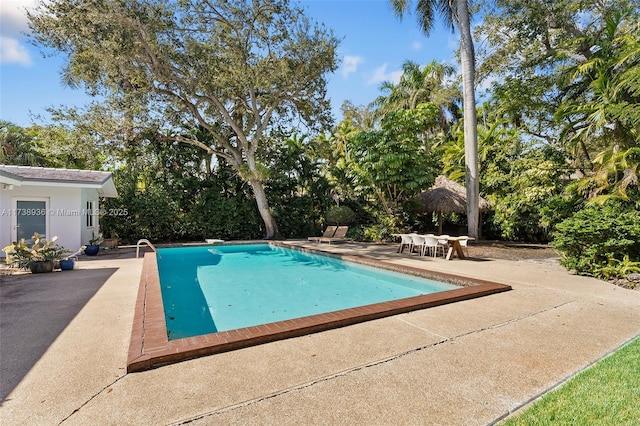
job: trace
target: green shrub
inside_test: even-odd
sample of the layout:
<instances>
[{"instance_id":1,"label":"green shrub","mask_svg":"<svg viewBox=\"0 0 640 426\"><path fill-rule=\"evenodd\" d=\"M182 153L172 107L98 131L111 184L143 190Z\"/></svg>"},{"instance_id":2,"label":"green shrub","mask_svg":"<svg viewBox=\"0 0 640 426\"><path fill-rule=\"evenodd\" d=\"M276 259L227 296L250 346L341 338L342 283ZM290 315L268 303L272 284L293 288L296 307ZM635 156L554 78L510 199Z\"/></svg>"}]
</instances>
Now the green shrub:
<instances>
[{"instance_id":1,"label":"green shrub","mask_svg":"<svg viewBox=\"0 0 640 426\"><path fill-rule=\"evenodd\" d=\"M325 214L325 220L327 224L338 225L349 225L355 222L356 217L356 213L350 207L346 206L341 206L330 208Z\"/></svg>"},{"instance_id":2,"label":"green shrub","mask_svg":"<svg viewBox=\"0 0 640 426\"><path fill-rule=\"evenodd\" d=\"M377 218L376 223L364 229L362 238L366 241L385 242L394 240L393 234L399 233L399 230L396 218L392 216L383 215Z\"/></svg>"},{"instance_id":3,"label":"green shrub","mask_svg":"<svg viewBox=\"0 0 640 426\"><path fill-rule=\"evenodd\" d=\"M590 275L605 279L619 277L636 270L640 256L640 211L635 210L632 205L611 201L605 204L589 206L579 211L569 218L557 225L553 246L563 254L562 262L565 267L572 269L583 275Z\"/></svg>"}]
</instances>

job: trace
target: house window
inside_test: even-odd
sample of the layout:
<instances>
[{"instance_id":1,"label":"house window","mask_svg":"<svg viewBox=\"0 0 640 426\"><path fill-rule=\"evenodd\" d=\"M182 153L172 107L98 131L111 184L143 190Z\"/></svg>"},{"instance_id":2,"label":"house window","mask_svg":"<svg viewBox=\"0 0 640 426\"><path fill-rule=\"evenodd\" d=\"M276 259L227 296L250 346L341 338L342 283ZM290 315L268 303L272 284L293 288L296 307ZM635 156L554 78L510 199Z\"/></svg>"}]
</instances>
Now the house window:
<instances>
[{"instance_id":1,"label":"house window","mask_svg":"<svg viewBox=\"0 0 640 426\"><path fill-rule=\"evenodd\" d=\"M90 228L94 227L94 201L87 201L86 204L86 225L89 229Z\"/></svg>"}]
</instances>

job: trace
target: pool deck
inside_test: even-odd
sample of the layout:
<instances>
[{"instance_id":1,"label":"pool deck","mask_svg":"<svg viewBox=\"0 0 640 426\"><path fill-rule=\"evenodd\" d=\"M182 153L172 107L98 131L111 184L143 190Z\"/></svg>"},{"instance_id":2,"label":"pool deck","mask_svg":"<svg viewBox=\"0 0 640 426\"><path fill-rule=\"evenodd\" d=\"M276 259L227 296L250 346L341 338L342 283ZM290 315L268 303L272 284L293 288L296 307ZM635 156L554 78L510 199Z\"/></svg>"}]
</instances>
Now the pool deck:
<instances>
[{"instance_id":1,"label":"pool deck","mask_svg":"<svg viewBox=\"0 0 640 426\"><path fill-rule=\"evenodd\" d=\"M396 246L357 244L325 245L309 244L335 253L356 254L400 265L509 284L514 290L475 299L405 313L336 329L186 361L136 373L126 373L127 357L142 263L132 251L80 261L80 270L48 274L0 276L1 325L0 334L0 357L3 401L0 406L0 424L22 425L153 424L262 424L393 425L408 424L483 425L494 423L640 335L640 291L626 290L597 280L568 274L561 266L545 262L470 259L448 261L395 253Z\"/></svg>"}]
</instances>

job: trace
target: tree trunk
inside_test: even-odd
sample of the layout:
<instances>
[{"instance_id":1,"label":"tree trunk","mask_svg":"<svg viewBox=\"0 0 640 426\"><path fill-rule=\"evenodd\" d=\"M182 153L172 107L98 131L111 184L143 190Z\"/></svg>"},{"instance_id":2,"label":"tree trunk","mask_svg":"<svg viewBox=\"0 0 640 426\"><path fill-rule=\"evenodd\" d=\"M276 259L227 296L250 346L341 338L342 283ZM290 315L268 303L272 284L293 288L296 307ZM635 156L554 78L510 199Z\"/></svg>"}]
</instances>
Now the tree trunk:
<instances>
[{"instance_id":1,"label":"tree trunk","mask_svg":"<svg viewBox=\"0 0 640 426\"><path fill-rule=\"evenodd\" d=\"M255 197L259 212L262 218L266 228L266 235L264 239L269 240L282 239L275 220L270 210L262 181L258 180L250 180L249 182L252 188Z\"/></svg>"},{"instance_id":2,"label":"tree trunk","mask_svg":"<svg viewBox=\"0 0 640 426\"><path fill-rule=\"evenodd\" d=\"M466 0L457 0L458 21L461 38L461 63L463 82L464 134L467 202L468 236L478 239L479 207L479 185L476 108L474 80L475 74L475 56L470 24L469 13Z\"/></svg>"}]
</instances>

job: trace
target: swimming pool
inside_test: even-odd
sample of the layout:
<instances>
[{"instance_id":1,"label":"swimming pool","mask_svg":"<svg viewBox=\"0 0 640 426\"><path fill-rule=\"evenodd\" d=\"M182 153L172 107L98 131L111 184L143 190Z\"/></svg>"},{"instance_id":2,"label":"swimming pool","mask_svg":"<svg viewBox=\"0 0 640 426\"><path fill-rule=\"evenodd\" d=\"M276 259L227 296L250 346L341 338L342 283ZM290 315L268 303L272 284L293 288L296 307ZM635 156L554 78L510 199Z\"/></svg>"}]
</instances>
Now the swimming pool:
<instances>
[{"instance_id":1,"label":"swimming pool","mask_svg":"<svg viewBox=\"0 0 640 426\"><path fill-rule=\"evenodd\" d=\"M139 284L127 361L127 372L141 371L198 357L235 350L274 341L306 335L398 314L484 296L510 290L509 285L427 270L423 259L410 266L398 263L404 258L396 259L395 246L381 260L360 255L352 250L352 254L321 253L333 257L364 265L401 272L459 286L453 289L360 306L257 325L170 340L160 282L159 268L155 253L145 253ZM270 247L287 247L308 253L320 253L319 247L309 244L293 242L271 242ZM266 274L252 270L255 277L259 278ZM178 264L175 269L183 270ZM216 249L221 246L207 246Z\"/></svg>"},{"instance_id":2,"label":"swimming pool","mask_svg":"<svg viewBox=\"0 0 640 426\"><path fill-rule=\"evenodd\" d=\"M157 249L158 267L169 340L237 329L378 303L459 288L455 285L343 261L339 259L266 244L252 244L210 247L186 247Z\"/></svg>"}]
</instances>

